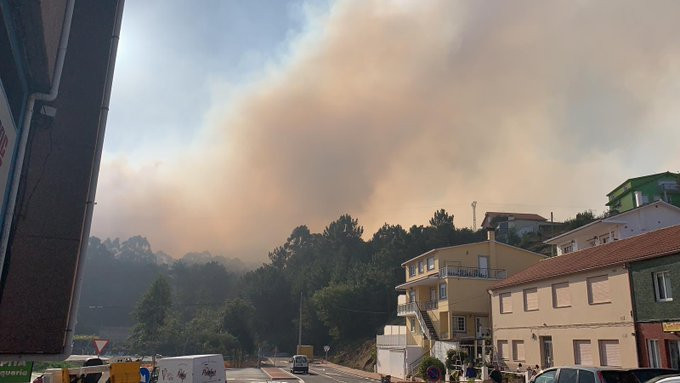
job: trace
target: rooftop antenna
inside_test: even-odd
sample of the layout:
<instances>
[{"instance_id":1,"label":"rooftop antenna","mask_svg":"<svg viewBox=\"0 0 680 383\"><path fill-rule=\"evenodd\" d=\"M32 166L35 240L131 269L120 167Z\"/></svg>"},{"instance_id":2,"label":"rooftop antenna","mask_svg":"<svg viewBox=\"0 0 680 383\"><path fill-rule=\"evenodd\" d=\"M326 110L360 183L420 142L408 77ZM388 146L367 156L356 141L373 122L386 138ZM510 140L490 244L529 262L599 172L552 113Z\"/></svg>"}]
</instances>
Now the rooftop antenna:
<instances>
[{"instance_id":1,"label":"rooftop antenna","mask_svg":"<svg viewBox=\"0 0 680 383\"><path fill-rule=\"evenodd\" d=\"M471 204L473 213L473 231L475 231L477 230L476 225L476 209L477 201L473 201Z\"/></svg>"}]
</instances>

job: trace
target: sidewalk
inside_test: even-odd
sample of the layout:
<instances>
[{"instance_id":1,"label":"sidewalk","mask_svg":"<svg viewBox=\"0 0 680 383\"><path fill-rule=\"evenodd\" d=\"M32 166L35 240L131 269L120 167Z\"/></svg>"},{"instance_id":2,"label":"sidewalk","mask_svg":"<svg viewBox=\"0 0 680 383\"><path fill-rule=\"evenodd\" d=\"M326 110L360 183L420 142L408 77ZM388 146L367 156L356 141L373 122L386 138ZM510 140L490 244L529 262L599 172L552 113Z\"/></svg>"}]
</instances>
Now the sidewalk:
<instances>
[{"instance_id":1,"label":"sidewalk","mask_svg":"<svg viewBox=\"0 0 680 383\"><path fill-rule=\"evenodd\" d=\"M365 371L344 366L335 364L324 360L318 365L330 367L348 374L358 376L364 378L377 380L379 381L381 377L379 373Z\"/></svg>"},{"instance_id":2,"label":"sidewalk","mask_svg":"<svg viewBox=\"0 0 680 383\"><path fill-rule=\"evenodd\" d=\"M381 374L352 368L336 364L324 360L316 365L330 367L342 372L364 378L369 379L380 381L381 377ZM414 381L401 379L392 376L391 383L413 382ZM415 378L415 382L425 382L420 378Z\"/></svg>"}]
</instances>

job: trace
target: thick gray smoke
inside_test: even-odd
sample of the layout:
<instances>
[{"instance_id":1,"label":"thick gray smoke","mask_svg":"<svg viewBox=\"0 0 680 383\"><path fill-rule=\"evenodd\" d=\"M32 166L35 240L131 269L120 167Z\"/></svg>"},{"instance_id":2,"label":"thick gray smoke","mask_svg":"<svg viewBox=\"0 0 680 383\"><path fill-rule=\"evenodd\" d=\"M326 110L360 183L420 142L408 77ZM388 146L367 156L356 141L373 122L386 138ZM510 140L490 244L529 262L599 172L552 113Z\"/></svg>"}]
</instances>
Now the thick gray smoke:
<instances>
[{"instance_id":1,"label":"thick gray smoke","mask_svg":"<svg viewBox=\"0 0 680 383\"><path fill-rule=\"evenodd\" d=\"M606 193L627 177L679 168L680 94L680 1L576 1L548 2L370 1L339 1L323 22L290 46L290 59L256 83L227 96L216 95L201 139L172 161L134 169L118 158L102 164L94 234L123 236L140 233L148 237L155 246L177 256L185 251L206 249L234 256L263 257L268 249L283 241L295 225L308 224L314 231L346 211L359 219L370 234L383 223L424 224L435 209L442 207L455 214L458 226L472 226L470 202L478 199L478 224L485 210L528 211L565 218L587 208L603 211Z\"/></svg>"}]
</instances>

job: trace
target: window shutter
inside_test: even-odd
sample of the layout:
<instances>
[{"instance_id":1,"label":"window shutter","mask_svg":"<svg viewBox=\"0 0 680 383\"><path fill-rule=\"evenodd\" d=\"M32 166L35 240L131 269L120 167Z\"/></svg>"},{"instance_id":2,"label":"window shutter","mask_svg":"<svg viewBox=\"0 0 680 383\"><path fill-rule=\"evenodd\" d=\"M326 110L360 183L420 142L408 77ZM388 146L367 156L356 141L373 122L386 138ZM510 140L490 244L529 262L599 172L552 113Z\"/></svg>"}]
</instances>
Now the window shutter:
<instances>
[{"instance_id":1,"label":"window shutter","mask_svg":"<svg viewBox=\"0 0 680 383\"><path fill-rule=\"evenodd\" d=\"M531 311L538 310L538 299L537 288L531 288L533 289L528 289L524 290L524 299L525 311Z\"/></svg>"},{"instance_id":2,"label":"window shutter","mask_svg":"<svg viewBox=\"0 0 680 383\"><path fill-rule=\"evenodd\" d=\"M509 293L504 293L500 294L500 312L503 313L511 313L512 311L512 299L511 293L507 292Z\"/></svg>"},{"instance_id":3,"label":"window shutter","mask_svg":"<svg viewBox=\"0 0 680 383\"><path fill-rule=\"evenodd\" d=\"M571 305L569 287L569 282L564 283L555 284L551 287L553 287L553 307L567 307Z\"/></svg>"},{"instance_id":4,"label":"window shutter","mask_svg":"<svg viewBox=\"0 0 680 383\"><path fill-rule=\"evenodd\" d=\"M618 340L599 340L600 354L600 364L603 366L621 366L621 362L619 344Z\"/></svg>"},{"instance_id":5,"label":"window shutter","mask_svg":"<svg viewBox=\"0 0 680 383\"><path fill-rule=\"evenodd\" d=\"M591 342L586 340L574 340L574 360L576 365L582 365L591 366L593 365L592 354L592 349Z\"/></svg>"},{"instance_id":6,"label":"window shutter","mask_svg":"<svg viewBox=\"0 0 680 383\"><path fill-rule=\"evenodd\" d=\"M610 294L608 282L608 277L605 275L602 276L594 277L586 279L588 283L589 303L592 304L605 303L610 302Z\"/></svg>"},{"instance_id":7,"label":"window shutter","mask_svg":"<svg viewBox=\"0 0 680 383\"><path fill-rule=\"evenodd\" d=\"M508 341L504 340L498 340L497 343L497 350L500 355L499 354L499 359L508 359L509 355L508 345Z\"/></svg>"},{"instance_id":8,"label":"window shutter","mask_svg":"<svg viewBox=\"0 0 680 383\"><path fill-rule=\"evenodd\" d=\"M524 361L525 359L524 342L522 341L514 341L512 342L513 350L513 360L516 361Z\"/></svg>"}]
</instances>

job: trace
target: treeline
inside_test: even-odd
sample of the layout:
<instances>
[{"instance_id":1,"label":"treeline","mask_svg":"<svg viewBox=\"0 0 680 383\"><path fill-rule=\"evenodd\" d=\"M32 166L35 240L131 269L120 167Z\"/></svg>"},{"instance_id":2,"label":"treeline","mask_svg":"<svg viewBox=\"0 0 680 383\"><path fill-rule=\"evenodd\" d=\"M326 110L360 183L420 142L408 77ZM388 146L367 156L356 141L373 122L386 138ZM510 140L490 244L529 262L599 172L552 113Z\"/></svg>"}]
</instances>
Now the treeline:
<instances>
[{"instance_id":1,"label":"treeline","mask_svg":"<svg viewBox=\"0 0 680 383\"><path fill-rule=\"evenodd\" d=\"M401 263L430 249L484 240L485 232L455 227L452 216L442 209L434 213L427 226L411 226L408 230L398 225L384 225L367 241L363 239L364 229L352 216L344 215L332 222L320 233L313 233L305 226L296 227L285 242L269 253L269 261L236 279L231 292L210 299L227 298L222 306L205 305L190 311L179 284L188 283L175 274L176 264L169 268L170 276L158 278L140 302L135 312L137 323L129 344L135 352L157 352L169 354L237 349L245 354L258 350L292 352L297 343L300 305L302 309L302 342L320 347L331 342L349 342L374 335L378 328L396 318L397 293L394 288L405 279ZM211 289L222 289L218 284Z\"/></svg>"},{"instance_id":2,"label":"treeline","mask_svg":"<svg viewBox=\"0 0 680 383\"><path fill-rule=\"evenodd\" d=\"M78 334L94 334L103 326L135 327L123 351L142 354L158 353L168 355L213 352L228 354L253 354L258 350L292 352L298 340L299 310L302 306L302 343L315 345L318 351L324 344L348 343L373 336L382 325L396 321L397 292L393 288L404 281L403 262L431 249L486 240L486 232L454 227L454 216L442 209L434 213L427 226L414 225L406 229L399 225L385 224L367 240L363 239L364 229L355 218L345 215L330 223L319 233L312 233L307 226L296 227L285 241L270 252L266 263L248 272L241 262L194 252L175 262L163 253L153 253L145 238L134 237L124 242L91 238L80 309ZM591 212L584 212L565 222L560 231L568 230L596 219ZM543 239L522 238L517 245L529 247Z\"/></svg>"}]
</instances>

